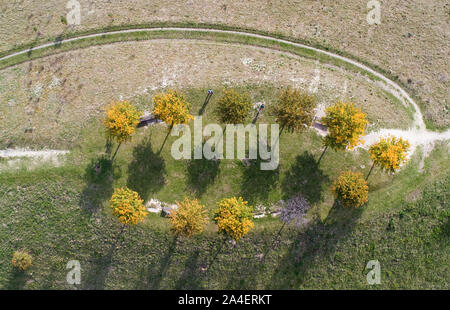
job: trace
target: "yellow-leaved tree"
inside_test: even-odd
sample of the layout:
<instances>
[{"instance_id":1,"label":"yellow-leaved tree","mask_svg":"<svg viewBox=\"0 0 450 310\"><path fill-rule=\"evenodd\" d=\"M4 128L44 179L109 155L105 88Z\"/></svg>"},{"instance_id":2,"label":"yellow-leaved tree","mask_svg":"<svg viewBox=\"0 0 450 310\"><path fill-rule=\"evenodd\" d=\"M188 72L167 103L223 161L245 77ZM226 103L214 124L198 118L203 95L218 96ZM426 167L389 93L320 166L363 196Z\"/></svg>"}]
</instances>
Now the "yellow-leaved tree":
<instances>
[{"instance_id":1,"label":"yellow-leaved tree","mask_svg":"<svg viewBox=\"0 0 450 310\"><path fill-rule=\"evenodd\" d=\"M366 114L362 112L359 108L355 107L353 103L349 102L339 102L334 105L326 109L326 115L322 119L323 124L328 127L328 133L324 140L324 144L325 148L319 160L319 163L328 147L330 147L334 150L339 150L352 149L361 143L363 143L362 137L365 133L365 129L368 124L368 120L366 118Z\"/></svg>"},{"instance_id":2,"label":"yellow-leaved tree","mask_svg":"<svg viewBox=\"0 0 450 310\"><path fill-rule=\"evenodd\" d=\"M118 146L113 156L113 160L122 142L130 140L135 131L136 127L139 123L139 119L141 114L129 101L119 101L109 105L106 110L106 116L103 121L104 126L106 127L107 133L109 139L114 139L118 142Z\"/></svg>"},{"instance_id":3,"label":"yellow-leaved tree","mask_svg":"<svg viewBox=\"0 0 450 310\"><path fill-rule=\"evenodd\" d=\"M311 125L314 117L314 110L317 104L315 98L311 95L298 89L293 89L289 87L281 92L277 104L273 106L271 113L275 118L281 127L280 133L286 128L288 132L301 131L306 127Z\"/></svg>"},{"instance_id":4,"label":"yellow-leaved tree","mask_svg":"<svg viewBox=\"0 0 450 310\"><path fill-rule=\"evenodd\" d=\"M385 138L381 137L379 141L371 146L369 150L369 153L373 163L368 175L367 174L366 180L368 179L375 165L379 166L383 169L390 172L394 172L399 169L400 165L407 161L407 152L410 146L409 140L403 140L402 138L390 137Z\"/></svg>"},{"instance_id":5,"label":"yellow-leaved tree","mask_svg":"<svg viewBox=\"0 0 450 310\"><path fill-rule=\"evenodd\" d=\"M164 122L169 125L169 132L176 124L186 124L194 118L189 112L191 105L184 97L185 96L181 93L173 90L169 90L165 93L160 93L155 95L153 99L154 105L153 114L157 117Z\"/></svg>"},{"instance_id":6,"label":"yellow-leaved tree","mask_svg":"<svg viewBox=\"0 0 450 310\"><path fill-rule=\"evenodd\" d=\"M190 200L186 198L181 202L177 202L178 209L170 211L170 218L172 226L171 231L177 236L191 237L202 232L208 220L207 216L207 212L204 206L199 203L197 199Z\"/></svg>"},{"instance_id":7,"label":"yellow-leaved tree","mask_svg":"<svg viewBox=\"0 0 450 310\"><path fill-rule=\"evenodd\" d=\"M357 173L350 171L343 171L340 175L335 181L332 186L332 191L336 199L339 200L344 207L353 207L357 208L364 204L368 201L368 188L367 183L364 179L361 173Z\"/></svg>"},{"instance_id":8,"label":"yellow-leaved tree","mask_svg":"<svg viewBox=\"0 0 450 310\"><path fill-rule=\"evenodd\" d=\"M143 204L143 200L140 198L138 193L126 187L121 188L116 188L110 200L110 205L112 209L113 214L117 216L120 223L127 225L135 225L144 220L148 213L146 209Z\"/></svg>"},{"instance_id":9,"label":"yellow-leaved tree","mask_svg":"<svg viewBox=\"0 0 450 310\"><path fill-rule=\"evenodd\" d=\"M170 133L172 129L175 125L182 124L186 124L194 118L189 112L191 105L185 98L183 94L179 92L170 89L165 93L159 93L155 95L153 99L154 103L153 113L156 117L164 122L169 126L167 135L166 136L159 152L161 152Z\"/></svg>"}]
</instances>

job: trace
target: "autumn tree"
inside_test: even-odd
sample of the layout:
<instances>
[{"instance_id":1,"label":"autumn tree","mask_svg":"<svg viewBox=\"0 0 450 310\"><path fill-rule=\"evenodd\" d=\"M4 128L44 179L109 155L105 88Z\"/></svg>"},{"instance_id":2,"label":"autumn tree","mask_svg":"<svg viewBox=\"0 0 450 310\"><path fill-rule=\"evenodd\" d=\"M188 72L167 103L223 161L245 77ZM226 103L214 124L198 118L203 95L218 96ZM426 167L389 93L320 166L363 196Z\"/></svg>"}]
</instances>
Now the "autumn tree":
<instances>
[{"instance_id":1,"label":"autumn tree","mask_svg":"<svg viewBox=\"0 0 450 310\"><path fill-rule=\"evenodd\" d=\"M140 198L138 193L126 187L121 188L116 188L110 200L110 205L112 209L114 215L118 217L119 222L125 225L135 225L144 220L148 213L143 204L143 200Z\"/></svg>"},{"instance_id":2,"label":"autumn tree","mask_svg":"<svg viewBox=\"0 0 450 310\"><path fill-rule=\"evenodd\" d=\"M24 271L28 269L32 264L32 256L26 252L25 251L19 250L20 251L15 251L13 254L12 260L11 262L14 267L22 271Z\"/></svg>"},{"instance_id":3,"label":"autumn tree","mask_svg":"<svg viewBox=\"0 0 450 310\"><path fill-rule=\"evenodd\" d=\"M106 112L106 116L103 121L107 131L108 139L114 139L119 143L113 157L114 158L121 144L126 141L130 140L135 131L137 124L138 126L140 115L141 114L129 101L120 101L112 104L107 107Z\"/></svg>"},{"instance_id":4,"label":"autumn tree","mask_svg":"<svg viewBox=\"0 0 450 310\"><path fill-rule=\"evenodd\" d=\"M177 202L178 209L170 211L170 218L172 226L171 229L176 236L180 235L186 237L191 237L202 232L208 220L207 216L207 212L204 206L199 203L197 199L190 200L186 198L181 202Z\"/></svg>"},{"instance_id":5,"label":"autumn tree","mask_svg":"<svg viewBox=\"0 0 450 310\"><path fill-rule=\"evenodd\" d=\"M339 200L344 207L353 207L357 208L365 204L368 200L368 186L361 173L357 173L350 171L343 171L340 175L335 181L332 186L332 191L336 199Z\"/></svg>"},{"instance_id":6,"label":"autumn tree","mask_svg":"<svg viewBox=\"0 0 450 310\"><path fill-rule=\"evenodd\" d=\"M277 104L272 109L271 113L275 118L277 123L279 123L281 127L281 133L286 128L289 132L300 131L312 124L314 117L314 110L317 105L315 98L311 95L298 89L287 88L281 92Z\"/></svg>"},{"instance_id":7,"label":"autumn tree","mask_svg":"<svg viewBox=\"0 0 450 310\"><path fill-rule=\"evenodd\" d=\"M366 180L368 179L375 165L380 166L384 170L391 172L395 172L399 167L402 163L406 162L407 158L407 152L410 146L408 140L403 140L402 138L390 137L385 138L381 136L380 141L370 146L369 153L373 163L368 175L367 174Z\"/></svg>"},{"instance_id":8,"label":"autumn tree","mask_svg":"<svg viewBox=\"0 0 450 310\"><path fill-rule=\"evenodd\" d=\"M221 122L225 124L238 124L243 123L248 116L252 108L250 97L247 93L240 93L232 89L225 89L222 97L218 99L217 106L215 111Z\"/></svg>"},{"instance_id":9,"label":"autumn tree","mask_svg":"<svg viewBox=\"0 0 450 310\"><path fill-rule=\"evenodd\" d=\"M362 137L365 133L365 129L368 124L368 120L366 118L366 114L364 113L351 102L346 103L342 102L338 102L338 103L326 109L326 114L322 121L328 128L328 133L324 140L324 144L325 148L319 160L319 163L328 147L330 147L334 150L339 150L352 149L361 143L363 143Z\"/></svg>"},{"instance_id":10,"label":"autumn tree","mask_svg":"<svg viewBox=\"0 0 450 310\"><path fill-rule=\"evenodd\" d=\"M166 136L159 152L160 153L172 129L175 125L182 124L186 124L194 118L189 112L191 105L185 98L183 94L179 92L173 90L169 90L165 93L160 93L155 95L153 99L154 105L153 114L158 118L166 123L169 127L168 132Z\"/></svg>"}]
</instances>

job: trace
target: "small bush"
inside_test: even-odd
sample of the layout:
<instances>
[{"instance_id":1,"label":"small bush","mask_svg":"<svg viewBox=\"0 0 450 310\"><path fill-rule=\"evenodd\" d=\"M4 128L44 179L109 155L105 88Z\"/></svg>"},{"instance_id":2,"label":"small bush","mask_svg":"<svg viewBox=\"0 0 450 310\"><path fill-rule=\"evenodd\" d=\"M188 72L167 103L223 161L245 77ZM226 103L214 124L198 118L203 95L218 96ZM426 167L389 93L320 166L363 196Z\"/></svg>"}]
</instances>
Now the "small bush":
<instances>
[{"instance_id":1,"label":"small bush","mask_svg":"<svg viewBox=\"0 0 450 310\"><path fill-rule=\"evenodd\" d=\"M13 266L18 269L24 271L28 269L32 264L32 257L31 255L24 251L16 251L13 253L12 264Z\"/></svg>"},{"instance_id":2,"label":"small bush","mask_svg":"<svg viewBox=\"0 0 450 310\"><path fill-rule=\"evenodd\" d=\"M332 187L332 191L336 199L340 201L344 207L353 207L357 208L364 204L368 201L368 188L367 183L364 179L361 173L355 173L350 171L346 171L341 173L339 177L335 181Z\"/></svg>"}]
</instances>

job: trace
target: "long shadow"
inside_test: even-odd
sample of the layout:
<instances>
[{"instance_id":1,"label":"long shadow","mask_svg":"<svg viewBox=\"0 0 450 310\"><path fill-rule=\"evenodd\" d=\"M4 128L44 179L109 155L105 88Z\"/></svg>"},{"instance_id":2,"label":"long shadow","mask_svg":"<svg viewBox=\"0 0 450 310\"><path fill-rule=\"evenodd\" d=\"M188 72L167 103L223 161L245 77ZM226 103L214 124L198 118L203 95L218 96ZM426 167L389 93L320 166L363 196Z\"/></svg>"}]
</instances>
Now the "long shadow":
<instances>
[{"instance_id":1,"label":"long shadow","mask_svg":"<svg viewBox=\"0 0 450 310\"><path fill-rule=\"evenodd\" d=\"M306 197L310 204L321 202L324 198L323 191L324 184L329 181L329 177L325 175L318 165L314 157L309 153L305 151L305 152L297 157L295 162L287 173L282 182L282 188L284 199L288 199L300 192Z\"/></svg>"},{"instance_id":2,"label":"long shadow","mask_svg":"<svg viewBox=\"0 0 450 310\"><path fill-rule=\"evenodd\" d=\"M165 177L166 171L164 159L153 151L152 145L150 137L148 137L140 144L135 147L133 151L133 158L128 167L128 173L127 186L131 189L137 191L144 200L148 199L149 194L155 193L165 185Z\"/></svg>"},{"instance_id":3,"label":"long shadow","mask_svg":"<svg viewBox=\"0 0 450 310\"><path fill-rule=\"evenodd\" d=\"M115 252L123 234L124 228L122 227L121 231L117 235L106 255L102 255L97 257L90 262L89 266L91 266L86 275L82 276L83 289L94 289L99 290L104 288L106 281L106 279L110 271L113 260L114 252Z\"/></svg>"},{"instance_id":4,"label":"long shadow","mask_svg":"<svg viewBox=\"0 0 450 310\"><path fill-rule=\"evenodd\" d=\"M262 160L259 158L255 160L248 160L249 166L243 166L243 177L241 185L240 195L252 205L258 203L262 203L266 202L272 189L277 187L278 185L280 173L278 168L274 170L261 170L261 164Z\"/></svg>"},{"instance_id":5,"label":"long shadow","mask_svg":"<svg viewBox=\"0 0 450 310\"><path fill-rule=\"evenodd\" d=\"M198 198L202 196L206 191L209 186L215 181L218 176L220 172L220 160L211 160L203 158L201 159L193 159L189 160L187 164L187 186L188 190L192 193ZM192 153L192 158L194 157L194 150Z\"/></svg>"},{"instance_id":6,"label":"long shadow","mask_svg":"<svg viewBox=\"0 0 450 310\"><path fill-rule=\"evenodd\" d=\"M84 177L86 184L81 194L80 200L80 204L85 213L92 214L99 210L103 202L111 197L113 190L113 167L111 162L105 154L99 157L92 159L88 166L86 167ZM120 174L120 170L116 173Z\"/></svg>"},{"instance_id":7,"label":"long shadow","mask_svg":"<svg viewBox=\"0 0 450 310\"><path fill-rule=\"evenodd\" d=\"M326 257L331 264L335 263L334 258L337 247L341 242L348 238L361 215L363 211L361 208L357 209L351 208L343 208L335 202L327 218L324 222L317 222L313 223L303 232L299 233L297 237L293 242L286 255L280 260L277 268L273 274L271 280L265 289L297 289L303 285L307 285L308 273L318 262L316 261Z\"/></svg>"}]
</instances>

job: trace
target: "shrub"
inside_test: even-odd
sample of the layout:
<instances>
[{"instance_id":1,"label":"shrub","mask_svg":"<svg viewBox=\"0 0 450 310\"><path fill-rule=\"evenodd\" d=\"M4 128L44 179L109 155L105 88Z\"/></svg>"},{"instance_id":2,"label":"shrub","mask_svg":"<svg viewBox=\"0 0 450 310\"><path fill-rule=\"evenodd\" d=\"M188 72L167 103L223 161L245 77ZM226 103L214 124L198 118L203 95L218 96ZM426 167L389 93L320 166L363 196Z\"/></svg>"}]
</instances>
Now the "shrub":
<instances>
[{"instance_id":1,"label":"shrub","mask_svg":"<svg viewBox=\"0 0 450 310\"><path fill-rule=\"evenodd\" d=\"M110 200L110 205L113 211L113 214L117 216L119 221L123 224L128 225L134 225L144 220L148 213L143 204L143 200L140 198L138 193L126 187L121 188L116 188Z\"/></svg>"},{"instance_id":2,"label":"shrub","mask_svg":"<svg viewBox=\"0 0 450 310\"><path fill-rule=\"evenodd\" d=\"M344 207L352 207L352 206L357 208L364 204L368 201L368 188L367 183L363 178L361 173L356 173L349 171L344 171L346 172L341 172L340 176L336 179L332 187L332 191L336 199L340 201Z\"/></svg>"},{"instance_id":3,"label":"shrub","mask_svg":"<svg viewBox=\"0 0 450 310\"><path fill-rule=\"evenodd\" d=\"M26 252L24 251L15 251L13 254L12 260L11 262L14 267L20 270L24 271L28 269L32 264L32 256Z\"/></svg>"},{"instance_id":4,"label":"shrub","mask_svg":"<svg viewBox=\"0 0 450 310\"><path fill-rule=\"evenodd\" d=\"M354 106L353 103L346 103L338 102L338 103L326 109L326 115L322 120L327 127L329 132L324 141L324 145L328 147L328 146L335 150L344 150L347 148L352 149L364 141L360 138L365 134L365 128L368 123L366 116L362 111Z\"/></svg>"},{"instance_id":5,"label":"shrub","mask_svg":"<svg viewBox=\"0 0 450 310\"><path fill-rule=\"evenodd\" d=\"M106 117L103 122L107 130L108 136L113 138L117 140L117 142L121 143L130 139L132 135L135 131L135 129L139 122L140 113L136 109L130 102L126 101L119 101L108 106L106 112Z\"/></svg>"},{"instance_id":6,"label":"shrub","mask_svg":"<svg viewBox=\"0 0 450 310\"><path fill-rule=\"evenodd\" d=\"M277 104L272 109L272 115L276 118L276 122L279 123L282 129L286 128L289 132L300 131L311 125L314 117L314 110L317 104L314 97L305 92L295 89L287 88L281 92Z\"/></svg>"},{"instance_id":7,"label":"shrub","mask_svg":"<svg viewBox=\"0 0 450 310\"><path fill-rule=\"evenodd\" d=\"M252 108L250 97L247 93L239 93L232 89L227 89L222 96L217 103L217 107L215 111L221 122L225 124L238 124L243 123L248 116Z\"/></svg>"},{"instance_id":8,"label":"shrub","mask_svg":"<svg viewBox=\"0 0 450 310\"><path fill-rule=\"evenodd\" d=\"M235 197L223 199L218 203L218 208L215 213L214 220L218 226L218 232L230 237L237 241L249 232L254 227L254 223L252 221L253 211L253 207L249 206L247 201L244 201L242 197L237 198Z\"/></svg>"},{"instance_id":9,"label":"shrub","mask_svg":"<svg viewBox=\"0 0 450 310\"><path fill-rule=\"evenodd\" d=\"M381 137L379 141L371 146L369 150L369 154L375 165L379 166L386 171L395 172L403 162L406 162L407 158L407 151L410 146L409 142L401 138L391 137L385 138Z\"/></svg>"},{"instance_id":10,"label":"shrub","mask_svg":"<svg viewBox=\"0 0 450 310\"><path fill-rule=\"evenodd\" d=\"M178 124L187 124L193 117L189 112L191 106L189 102L187 102L182 93L177 92L173 90L169 90L165 93L160 93L155 95L153 99L154 105L153 114L161 120L168 124L170 130L174 126Z\"/></svg>"},{"instance_id":11,"label":"shrub","mask_svg":"<svg viewBox=\"0 0 450 310\"><path fill-rule=\"evenodd\" d=\"M177 210L172 210L170 214L170 218L172 226L171 229L174 234L183 236L187 237L191 237L194 235L199 234L203 231L208 219L207 218L207 212L203 205L199 204L198 200L195 199L191 200L186 198L181 202L177 202L178 208Z\"/></svg>"}]
</instances>

